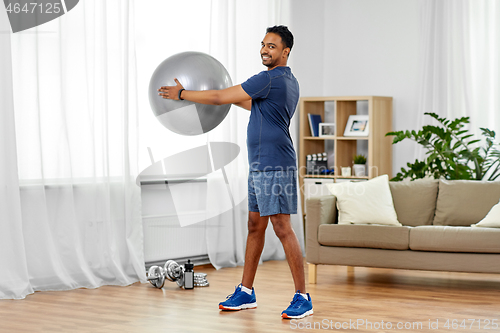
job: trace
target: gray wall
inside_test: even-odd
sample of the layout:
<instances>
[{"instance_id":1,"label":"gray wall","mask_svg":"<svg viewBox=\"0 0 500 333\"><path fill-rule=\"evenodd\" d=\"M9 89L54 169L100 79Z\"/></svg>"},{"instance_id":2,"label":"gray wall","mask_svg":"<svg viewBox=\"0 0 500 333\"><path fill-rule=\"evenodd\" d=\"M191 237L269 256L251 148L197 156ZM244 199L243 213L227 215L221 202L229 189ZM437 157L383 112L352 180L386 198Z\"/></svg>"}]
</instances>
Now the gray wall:
<instances>
[{"instance_id":1,"label":"gray wall","mask_svg":"<svg viewBox=\"0 0 500 333\"><path fill-rule=\"evenodd\" d=\"M291 0L291 22L290 27L296 39L289 63L300 83L302 96L317 96L370 95L393 96L393 130L412 129L417 118L419 73L419 6L417 0L315 0L309 1ZM393 174L408 162L414 160L416 144L402 142L393 147Z\"/></svg>"}]
</instances>

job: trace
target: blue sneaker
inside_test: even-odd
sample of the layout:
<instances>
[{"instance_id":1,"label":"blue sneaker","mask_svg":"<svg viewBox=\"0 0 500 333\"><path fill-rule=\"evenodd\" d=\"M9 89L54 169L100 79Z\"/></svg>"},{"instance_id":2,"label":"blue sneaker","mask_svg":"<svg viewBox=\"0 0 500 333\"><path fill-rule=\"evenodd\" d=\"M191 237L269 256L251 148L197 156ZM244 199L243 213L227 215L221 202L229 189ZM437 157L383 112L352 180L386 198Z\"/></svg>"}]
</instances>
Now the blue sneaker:
<instances>
[{"instance_id":1,"label":"blue sneaker","mask_svg":"<svg viewBox=\"0 0 500 333\"><path fill-rule=\"evenodd\" d=\"M292 301L287 309L282 312L281 317L287 319L299 319L313 314L313 310L311 298L307 292L308 301L300 293L300 291L297 291L294 296Z\"/></svg>"},{"instance_id":2,"label":"blue sneaker","mask_svg":"<svg viewBox=\"0 0 500 333\"><path fill-rule=\"evenodd\" d=\"M241 283L235 289L234 293L227 296L226 301L219 303L219 309L224 310L234 310L251 309L257 307L256 298L254 289L252 287L252 294L250 295L245 292L241 290Z\"/></svg>"}]
</instances>

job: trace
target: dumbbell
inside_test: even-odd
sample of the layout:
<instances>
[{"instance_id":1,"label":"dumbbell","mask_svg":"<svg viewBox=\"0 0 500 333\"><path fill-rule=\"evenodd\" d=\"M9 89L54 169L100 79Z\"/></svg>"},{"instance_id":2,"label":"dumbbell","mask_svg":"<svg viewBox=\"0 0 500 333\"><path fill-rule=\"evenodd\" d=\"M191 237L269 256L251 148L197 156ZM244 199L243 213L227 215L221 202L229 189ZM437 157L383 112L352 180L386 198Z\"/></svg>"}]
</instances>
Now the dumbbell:
<instances>
[{"instance_id":1,"label":"dumbbell","mask_svg":"<svg viewBox=\"0 0 500 333\"><path fill-rule=\"evenodd\" d=\"M157 288L160 289L164 286L165 278L165 274L163 268L158 266L151 266L147 274L147 278L152 285Z\"/></svg>"},{"instance_id":2,"label":"dumbbell","mask_svg":"<svg viewBox=\"0 0 500 333\"><path fill-rule=\"evenodd\" d=\"M173 282L176 282L179 287L184 287L184 268L176 262L172 260L168 260L165 264L163 268L159 266L151 266L147 274L147 278L152 285L160 290L164 285L166 279Z\"/></svg>"},{"instance_id":3,"label":"dumbbell","mask_svg":"<svg viewBox=\"0 0 500 333\"><path fill-rule=\"evenodd\" d=\"M169 281L176 282L179 287L183 287L184 285L184 267L180 266L178 263L173 260L169 260L165 263L164 268L165 276Z\"/></svg>"},{"instance_id":4,"label":"dumbbell","mask_svg":"<svg viewBox=\"0 0 500 333\"><path fill-rule=\"evenodd\" d=\"M164 285L166 279L173 282L176 282L179 287L184 287L184 267L183 267L173 260L168 260L165 264L163 268L159 266L151 266L147 274L147 278L152 285L160 290ZM208 275L205 273L194 273L194 287L202 287L209 286L206 276Z\"/></svg>"}]
</instances>

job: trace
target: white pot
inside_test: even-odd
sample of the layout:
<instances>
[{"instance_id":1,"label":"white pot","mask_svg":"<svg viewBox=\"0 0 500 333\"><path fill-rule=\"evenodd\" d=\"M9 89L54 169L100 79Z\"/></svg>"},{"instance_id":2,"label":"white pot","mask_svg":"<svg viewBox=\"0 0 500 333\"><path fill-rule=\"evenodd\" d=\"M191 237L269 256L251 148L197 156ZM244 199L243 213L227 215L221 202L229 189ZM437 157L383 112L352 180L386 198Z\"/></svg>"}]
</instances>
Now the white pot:
<instances>
[{"instance_id":1,"label":"white pot","mask_svg":"<svg viewBox=\"0 0 500 333\"><path fill-rule=\"evenodd\" d=\"M351 167L342 167L341 169L341 173L342 177L350 177L351 175Z\"/></svg>"},{"instance_id":2,"label":"white pot","mask_svg":"<svg viewBox=\"0 0 500 333\"><path fill-rule=\"evenodd\" d=\"M354 164L353 166L354 176L358 177L362 177L366 176L366 165L364 164Z\"/></svg>"}]
</instances>

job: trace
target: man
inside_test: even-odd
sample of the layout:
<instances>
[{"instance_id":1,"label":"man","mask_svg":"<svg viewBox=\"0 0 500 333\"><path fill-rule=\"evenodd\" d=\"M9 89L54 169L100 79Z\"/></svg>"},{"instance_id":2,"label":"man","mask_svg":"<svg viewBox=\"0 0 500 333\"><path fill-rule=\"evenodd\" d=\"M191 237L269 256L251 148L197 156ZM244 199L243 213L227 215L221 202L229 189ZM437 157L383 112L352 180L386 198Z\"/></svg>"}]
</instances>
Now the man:
<instances>
[{"instance_id":1,"label":"man","mask_svg":"<svg viewBox=\"0 0 500 333\"><path fill-rule=\"evenodd\" d=\"M299 84L287 66L287 61L293 45L293 36L286 26L275 26L267 29L260 51L262 62L269 69L252 77L242 84L221 90L193 91L185 90L179 81L175 78L176 86L161 87L159 95L165 98L177 100L181 99L206 104L218 105L231 103L251 111L247 132L248 155L250 166L248 184L248 195L249 209L248 232L244 267L242 281L225 301L218 304L221 310L239 310L253 308L257 306L253 284L258 264L264 245L266 228L270 219L276 234L282 243L295 285L296 292L289 307L282 312L282 318L302 318L313 313L311 297L305 291L305 280L302 254L297 237L291 227L290 214L297 214L296 156L289 131L290 121L295 111L299 96Z\"/></svg>"}]
</instances>

